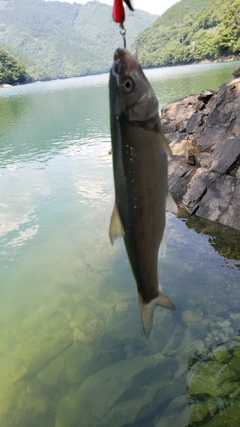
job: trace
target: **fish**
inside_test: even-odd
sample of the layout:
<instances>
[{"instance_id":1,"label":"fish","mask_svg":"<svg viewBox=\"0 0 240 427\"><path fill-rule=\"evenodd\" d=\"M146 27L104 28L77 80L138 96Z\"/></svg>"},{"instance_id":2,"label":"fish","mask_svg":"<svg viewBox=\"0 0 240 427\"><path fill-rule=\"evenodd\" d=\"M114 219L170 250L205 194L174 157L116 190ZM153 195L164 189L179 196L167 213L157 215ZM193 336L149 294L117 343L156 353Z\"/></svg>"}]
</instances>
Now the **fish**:
<instances>
[{"instance_id":1,"label":"fish","mask_svg":"<svg viewBox=\"0 0 240 427\"><path fill-rule=\"evenodd\" d=\"M137 286L141 312L141 317L144 334L148 338L152 327L154 307L158 305L174 311L176 307L164 293L158 279L158 256L160 244L164 242L163 237L165 225L165 209L176 212L178 208L168 190L168 165L167 154L171 152L170 148L162 130L158 109L158 100L140 65L136 53L130 53L126 48L119 48L115 51L113 64L110 71L109 86L110 121L114 185L115 189L115 203L110 222L109 235L112 245L118 237L123 237L128 257Z\"/></svg>"}]
</instances>

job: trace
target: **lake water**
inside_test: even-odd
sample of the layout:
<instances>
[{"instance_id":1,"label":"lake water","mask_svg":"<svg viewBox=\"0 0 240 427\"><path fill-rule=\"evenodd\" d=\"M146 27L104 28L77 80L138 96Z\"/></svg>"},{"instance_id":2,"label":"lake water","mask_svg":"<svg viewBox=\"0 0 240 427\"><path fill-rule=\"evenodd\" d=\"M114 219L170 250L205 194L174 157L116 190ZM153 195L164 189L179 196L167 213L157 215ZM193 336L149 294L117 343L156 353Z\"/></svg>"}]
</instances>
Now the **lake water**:
<instances>
[{"instance_id":1,"label":"lake water","mask_svg":"<svg viewBox=\"0 0 240 427\"><path fill-rule=\"evenodd\" d=\"M167 253L159 262L159 276L162 287L177 307L174 313L160 308L155 309L153 328L149 340L143 336L136 287L121 238L112 247L108 237L108 227L114 201L111 156L107 156L110 146L108 91L108 74L98 76L37 83L0 90L0 360L0 427L193 427L239 426L240 412L239 398L240 394L240 237L236 231L194 217L167 215L166 237ZM198 65L150 70L146 73L159 99L160 107L172 100L207 89L217 89L222 82L231 78L233 70L240 62Z\"/></svg>"}]
</instances>

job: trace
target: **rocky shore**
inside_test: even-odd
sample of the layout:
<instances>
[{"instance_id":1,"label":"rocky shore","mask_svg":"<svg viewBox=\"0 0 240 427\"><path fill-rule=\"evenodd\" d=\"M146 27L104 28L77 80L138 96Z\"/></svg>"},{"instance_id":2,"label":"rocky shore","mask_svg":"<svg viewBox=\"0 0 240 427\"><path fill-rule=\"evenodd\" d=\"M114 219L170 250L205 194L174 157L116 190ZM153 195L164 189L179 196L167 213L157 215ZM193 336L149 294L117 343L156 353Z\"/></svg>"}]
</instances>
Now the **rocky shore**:
<instances>
[{"instance_id":1,"label":"rocky shore","mask_svg":"<svg viewBox=\"0 0 240 427\"><path fill-rule=\"evenodd\" d=\"M240 67L233 71L233 79L222 84L218 91L210 90L203 91L200 95L194 94L168 104L162 109L161 118L164 132L170 143L173 156L169 163L169 188L178 205L184 208L187 212L240 230L240 102Z\"/></svg>"}]
</instances>

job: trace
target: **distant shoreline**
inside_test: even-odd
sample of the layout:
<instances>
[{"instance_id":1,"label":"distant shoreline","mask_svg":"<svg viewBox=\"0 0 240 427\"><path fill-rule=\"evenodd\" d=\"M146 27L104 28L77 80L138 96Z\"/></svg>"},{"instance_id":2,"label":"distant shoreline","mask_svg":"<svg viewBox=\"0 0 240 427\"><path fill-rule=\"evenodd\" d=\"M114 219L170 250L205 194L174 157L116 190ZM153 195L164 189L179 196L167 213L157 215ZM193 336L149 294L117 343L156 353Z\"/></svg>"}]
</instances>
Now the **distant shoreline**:
<instances>
[{"instance_id":1,"label":"distant shoreline","mask_svg":"<svg viewBox=\"0 0 240 427\"><path fill-rule=\"evenodd\" d=\"M198 61L195 61L197 60L190 62L189 60L188 62L172 63L164 65L160 65L143 67L143 69L148 69L163 68L179 66L191 65L200 64L216 63L227 62L233 62L239 60L240 60L240 52L239 54L223 55L217 58L213 59L211 59L205 58Z\"/></svg>"},{"instance_id":2,"label":"distant shoreline","mask_svg":"<svg viewBox=\"0 0 240 427\"><path fill-rule=\"evenodd\" d=\"M229 62L233 62L239 60L240 60L240 52L239 54L225 55L219 57L215 59L209 59L205 58L201 60L183 63L170 64L164 65L151 66L147 67L143 67L144 70L149 70L159 68L164 68L181 66L190 65L203 64L214 63ZM90 76L96 76L102 74L108 73L110 69L110 66L109 69L105 71L99 72L101 73L87 74L77 76L61 77L52 78L52 79L47 78L43 80L32 80L25 83L18 84L12 85L5 83L0 84L0 89L3 88L11 87L29 84L30 83L42 82L58 80L62 80L72 78L76 78Z\"/></svg>"}]
</instances>

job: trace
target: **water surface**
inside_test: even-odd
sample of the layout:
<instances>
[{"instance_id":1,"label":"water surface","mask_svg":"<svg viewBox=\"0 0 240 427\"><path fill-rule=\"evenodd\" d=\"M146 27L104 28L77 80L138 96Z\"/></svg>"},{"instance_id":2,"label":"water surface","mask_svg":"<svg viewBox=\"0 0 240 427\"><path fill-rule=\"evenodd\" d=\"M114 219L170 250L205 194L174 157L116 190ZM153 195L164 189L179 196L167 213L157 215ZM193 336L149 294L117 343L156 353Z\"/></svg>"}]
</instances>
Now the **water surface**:
<instances>
[{"instance_id":1,"label":"water surface","mask_svg":"<svg viewBox=\"0 0 240 427\"><path fill-rule=\"evenodd\" d=\"M155 310L153 330L148 341L142 333L136 287L121 239L112 247L108 238L108 227L114 200L111 156L106 155L110 148L108 97L108 74L0 89L0 398L0 424L4 427L53 427L146 426L153 427L218 426L223 425L238 426L240 383L239 363L240 240L237 232L201 219L167 215L166 237L167 255L159 260L159 275L162 287L178 309L173 314L161 308ZM240 62L154 69L146 72L159 99L160 107L172 100L207 89L217 89L224 80L230 79L233 70Z\"/></svg>"}]
</instances>

